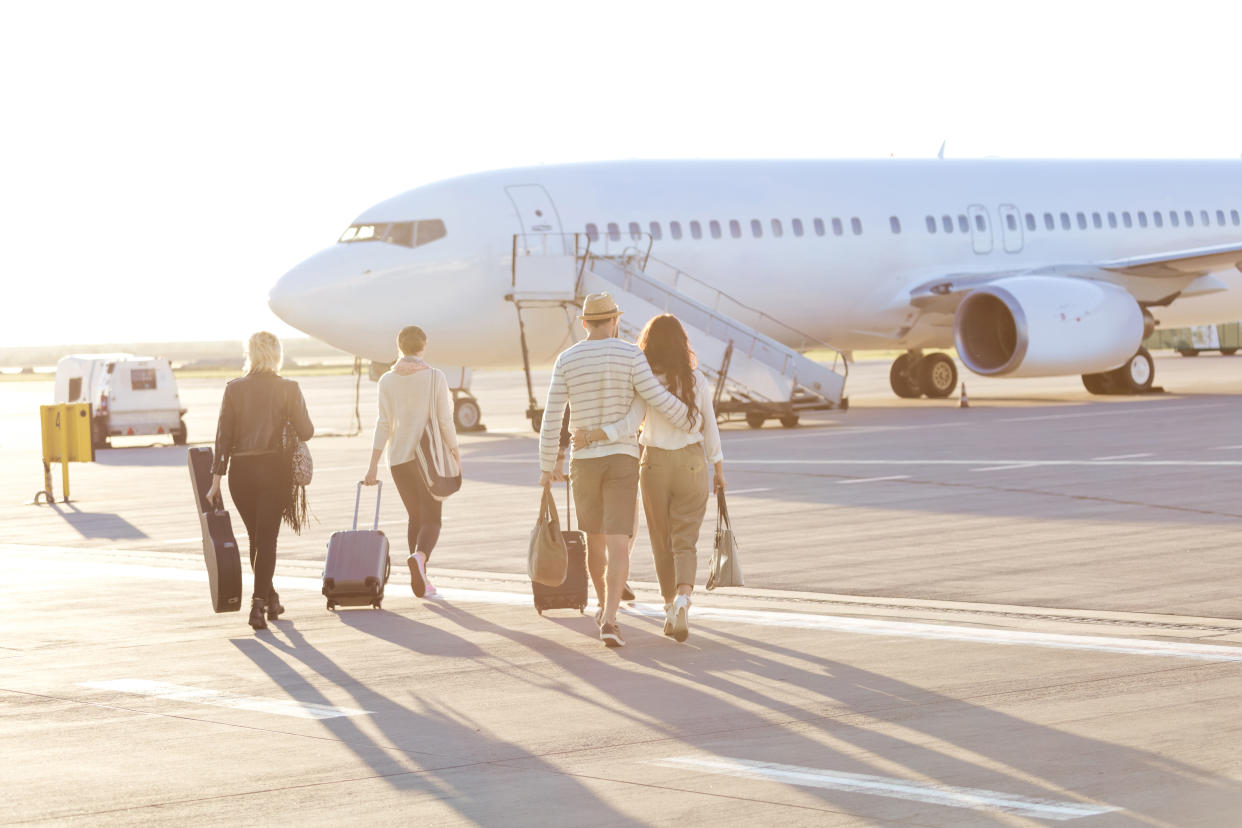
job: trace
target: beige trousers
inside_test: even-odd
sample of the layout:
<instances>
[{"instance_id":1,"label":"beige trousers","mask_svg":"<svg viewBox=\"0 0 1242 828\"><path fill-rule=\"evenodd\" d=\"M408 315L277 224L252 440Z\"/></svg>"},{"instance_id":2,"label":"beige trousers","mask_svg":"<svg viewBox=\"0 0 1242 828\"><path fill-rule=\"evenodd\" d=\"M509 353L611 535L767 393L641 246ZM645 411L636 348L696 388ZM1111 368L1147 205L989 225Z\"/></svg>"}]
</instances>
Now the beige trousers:
<instances>
[{"instance_id":1,"label":"beige trousers","mask_svg":"<svg viewBox=\"0 0 1242 828\"><path fill-rule=\"evenodd\" d=\"M668 450L651 447L645 448L640 468L641 491L658 580L666 603L673 601L679 584L695 585L697 567L696 545L705 513L709 491L708 469L702 444L694 444L678 450Z\"/></svg>"}]
</instances>

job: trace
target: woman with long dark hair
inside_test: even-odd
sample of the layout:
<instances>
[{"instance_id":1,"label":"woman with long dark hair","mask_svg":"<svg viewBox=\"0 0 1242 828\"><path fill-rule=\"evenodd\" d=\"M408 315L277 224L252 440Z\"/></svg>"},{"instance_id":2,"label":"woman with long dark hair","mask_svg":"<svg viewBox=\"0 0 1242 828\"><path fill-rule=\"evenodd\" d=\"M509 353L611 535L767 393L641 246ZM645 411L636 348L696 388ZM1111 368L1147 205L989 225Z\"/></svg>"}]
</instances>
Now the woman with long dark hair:
<instances>
[{"instance_id":1,"label":"woman with long dark hair","mask_svg":"<svg viewBox=\"0 0 1242 828\"><path fill-rule=\"evenodd\" d=\"M665 634L684 642L688 636L688 613L697 570L696 546L710 493L726 489L720 437L708 381L697 369L697 360L681 322L669 313L651 318L637 341L656 377L689 409L690 430L676 426L655 409L646 409L640 441L644 451L640 465L641 495L647 521L657 575L666 606ZM602 429L575 433L575 447L606 438ZM644 408L640 399L625 420L644 417ZM714 477L709 490L707 464L714 465Z\"/></svg>"},{"instance_id":2,"label":"woman with long dark hair","mask_svg":"<svg viewBox=\"0 0 1242 828\"><path fill-rule=\"evenodd\" d=\"M254 575L254 590L248 623L257 630L266 628L265 616L274 621L284 610L273 587L277 541L282 518L299 532L305 515L305 496L293 485L290 454L283 435L289 425L301 440L309 440L315 433L298 383L279 376L283 355L279 340L269 332L258 332L251 336L246 347L246 376L227 383L219 416L213 467L213 481L207 495L208 502L220 502L220 481L227 472L231 497L248 533L250 559Z\"/></svg>"}]
</instances>

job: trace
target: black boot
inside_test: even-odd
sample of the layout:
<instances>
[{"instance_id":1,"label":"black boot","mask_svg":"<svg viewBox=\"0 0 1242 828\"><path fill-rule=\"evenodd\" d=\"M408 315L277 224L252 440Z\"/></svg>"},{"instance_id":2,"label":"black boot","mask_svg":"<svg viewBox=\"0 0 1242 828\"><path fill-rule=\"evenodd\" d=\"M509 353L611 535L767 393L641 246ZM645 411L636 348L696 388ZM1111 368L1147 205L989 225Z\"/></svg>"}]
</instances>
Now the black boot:
<instances>
[{"instance_id":1,"label":"black boot","mask_svg":"<svg viewBox=\"0 0 1242 828\"><path fill-rule=\"evenodd\" d=\"M267 625L264 618L264 601L260 598L256 597L252 599L252 606L248 622L253 629L258 630L266 629Z\"/></svg>"},{"instance_id":2,"label":"black boot","mask_svg":"<svg viewBox=\"0 0 1242 828\"><path fill-rule=\"evenodd\" d=\"M277 620L280 615L284 613L285 609L280 603L278 594L274 590L269 596L266 607L268 620L273 621Z\"/></svg>"}]
</instances>

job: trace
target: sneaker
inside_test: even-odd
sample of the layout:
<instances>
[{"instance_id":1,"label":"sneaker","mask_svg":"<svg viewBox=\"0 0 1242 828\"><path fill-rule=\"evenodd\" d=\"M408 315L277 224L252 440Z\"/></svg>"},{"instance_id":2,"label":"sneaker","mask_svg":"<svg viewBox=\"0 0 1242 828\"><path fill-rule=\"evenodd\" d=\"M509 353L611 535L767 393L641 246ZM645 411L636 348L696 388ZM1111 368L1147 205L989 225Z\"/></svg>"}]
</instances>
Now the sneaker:
<instances>
[{"instance_id":1,"label":"sneaker","mask_svg":"<svg viewBox=\"0 0 1242 828\"><path fill-rule=\"evenodd\" d=\"M688 595L678 595L674 600L671 611L672 619L672 636L679 642L684 642L688 637L688 613L690 602Z\"/></svg>"},{"instance_id":2,"label":"sneaker","mask_svg":"<svg viewBox=\"0 0 1242 828\"><path fill-rule=\"evenodd\" d=\"M664 608L666 616L663 629L663 634L666 636L673 636L673 624L672 603L665 603Z\"/></svg>"},{"instance_id":3,"label":"sneaker","mask_svg":"<svg viewBox=\"0 0 1242 828\"><path fill-rule=\"evenodd\" d=\"M411 578L411 588L416 597L420 598L425 597L427 586L425 571L425 564L422 553L417 552L408 556L407 563Z\"/></svg>"},{"instance_id":4,"label":"sneaker","mask_svg":"<svg viewBox=\"0 0 1242 828\"><path fill-rule=\"evenodd\" d=\"M621 635L618 625L614 623L604 623L600 628L600 638L609 648L615 648L624 646L625 642Z\"/></svg>"},{"instance_id":5,"label":"sneaker","mask_svg":"<svg viewBox=\"0 0 1242 828\"><path fill-rule=\"evenodd\" d=\"M423 598L432 598L436 596L437 592L436 588L428 578L424 575L425 590Z\"/></svg>"}]
</instances>

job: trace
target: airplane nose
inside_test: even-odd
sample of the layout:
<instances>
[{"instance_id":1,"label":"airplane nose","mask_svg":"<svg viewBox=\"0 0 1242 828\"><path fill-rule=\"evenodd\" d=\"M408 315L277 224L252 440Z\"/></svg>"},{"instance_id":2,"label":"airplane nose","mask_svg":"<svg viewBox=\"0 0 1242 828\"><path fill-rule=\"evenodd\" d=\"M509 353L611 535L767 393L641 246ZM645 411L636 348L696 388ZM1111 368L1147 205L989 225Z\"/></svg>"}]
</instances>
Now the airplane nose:
<instances>
[{"instance_id":1,"label":"airplane nose","mask_svg":"<svg viewBox=\"0 0 1242 828\"><path fill-rule=\"evenodd\" d=\"M363 272L349 250L337 246L323 250L302 262L283 275L269 291L268 303L271 310L282 320L294 327L316 336L322 336L318 329L325 321L324 313L333 307L333 298L330 294L334 293Z\"/></svg>"}]
</instances>

